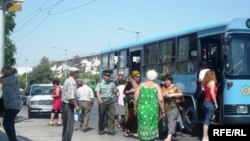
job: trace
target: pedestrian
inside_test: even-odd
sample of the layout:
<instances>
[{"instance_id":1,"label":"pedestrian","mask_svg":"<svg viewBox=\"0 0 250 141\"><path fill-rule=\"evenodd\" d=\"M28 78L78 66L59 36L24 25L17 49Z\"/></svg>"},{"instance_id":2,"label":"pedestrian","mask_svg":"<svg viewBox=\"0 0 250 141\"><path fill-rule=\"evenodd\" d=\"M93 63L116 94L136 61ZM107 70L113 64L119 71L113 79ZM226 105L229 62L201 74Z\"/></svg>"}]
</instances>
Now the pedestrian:
<instances>
[{"instance_id":1,"label":"pedestrian","mask_svg":"<svg viewBox=\"0 0 250 141\"><path fill-rule=\"evenodd\" d=\"M198 83L197 81L197 86L195 94L195 96L197 100L197 110L198 120L201 121L204 119L204 109L203 105L204 99L204 88L202 82L203 84L204 75L205 77L206 72L210 70L206 61L202 61L199 65L200 70L199 74Z\"/></svg>"},{"instance_id":2,"label":"pedestrian","mask_svg":"<svg viewBox=\"0 0 250 141\"><path fill-rule=\"evenodd\" d=\"M89 86L89 80L85 79L82 84L82 81L79 81L79 83L80 87L77 90L77 96L79 103L81 111L80 118L80 128L79 126L80 131L86 132L87 130L89 120L90 116L91 109L93 105L94 99L94 95L93 91Z\"/></svg>"},{"instance_id":3,"label":"pedestrian","mask_svg":"<svg viewBox=\"0 0 250 141\"><path fill-rule=\"evenodd\" d=\"M104 128L105 130L105 114L109 115L108 116L108 134L113 135L115 135L115 98L117 90L116 86L114 82L110 80L110 75L111 77L112 71L110 70L104 70L102 74L103 79L102 79L100 83L97 84L95 91L96 91L99 105L99 121L98 125L99 131L99 135L103 135L105 133Z\"/></svg>"},{"instance_id":4,"label":"pedestrian","mask_svg":"<svg viewBox=\"0 0 250 141\"><path fill-rule=\"evenodd\" d=\"M13 68L9 66L5 66L2 68L2 72L3 76L0 78L0 82L2 85L2 89L3 95L2 95L4 103L5 110L3 120L3 126L6 133L9 139L9 141L15 141L17 140L16 136L15 123L15 119L21 108L21 100L19 88L19 84L17 76L15 76L15 72Z\"/></svg>"},{"instance_id":5,"label":"pedestrian","mask_svg":"<svg viewBox=\"0 0 250 141\"><path fill-rule=\"evenodd\" d=\"M159 86L155 81L157 77L157 72L154 70L150 70L146 73L147 77L147 81L141 84L137 90L134 97L134 102L135 110L137 114L138 122L138 135L140 140L146 141L150 141L155 139L159 137L158 121L159 117L159 108L164 116L165 111L164 108L163 97L161 92L161 88Z\"/></svg>"},{"instance_id":6,"label":"pedestrian","mask_svg":"<svg viewBox=\"0 0 250 141\"><path fill-rule=\"evenodd\" d=\"M128 137L130 133L135 137L138 137L137 131L138 125L137 118L135 114L134 108L134 95L138 88L139 88L140 80L140 72L136 70L134 70L133 72L132 70L131 78L128 80L126 85L124 89L125 99L125 121L126 121L125 125L125 129L124 136Z\"/></svg>"},{"instance_id":7,"label":"pedestrian","mask_svg":"<svg viewBox=\"0 0 250 141\"><path fill-rule=\"evenodd\" d=\"M123 73L124 72L119 72L119 73L114 80L115 83L118 87L122 82L123 81L125 80Z\"/></svg>"},{"instance_id":8,"label":"pedestrian","mask_svg":"<svg viewBox=\"0 0 250 141\"><path fill-rule=\"evenodd\" d=\"M73 133L74 127L74 108L79 111L79 107L77 103L76 90L77 90L76 81L74 81L78 78L79 74L79 69L74 67L70 67L72 68L69 68L70 77L69 77L64 81L63 88L62 101L63 99L62 110L63 126L62 141L71 141Z\"/></svg>"},{"instance_id":9,"label":"pedestrian","mask_svg":"<svg viewBox=\"0 0 250 141\"><path fill-rule=\"evenodd\" d=\"M59 115L58 116L58 120L57 125L60 126L62 125L62 90L60 84L59 86L60 82L59 79L56 79L52 81L52 83L54 87L53 94L52 92L53 104L51 114L51 116L49 124L50 126L54 126L54 122L55 114Z\"/></svg>"},{"instance_id":10,"label":"pedestrian","mask_svg":"<svg viewBox=\"0 0 250 141\"><path fill-rule=\"evenodd\" d=\"M118 126L116 127L120 128L122 127L123 129L124 125L124 121L123 121L125 113L124 100L125 95L124 94L124 90L126 82L126 80L124 79L122 80L121 80L119 84L121 84L116 88L118 89L117 98L117 102L116 111L118 112L116 112L118 116Z\"/></svg>"},{"instance_id":11,"label":"pedestrian","mask_svg":"<svg viewBox=\"0 0 250 141\"><path fill-rule=\"evenodd\" d=\"M167 138L163 141L171 141L172 139L172 137L175 132L178 115L179 113L178 106L176 103L176 99L182 97L183 95L183 93L181 89L178 85L174 84L173 79L174 78L170 75L165 75L163 79L162 93L164 97L164 106L167 118L168 126L168 133Z\"/></svg>"},{"instance_id":12,"label":"pedestrian","mask_svg":"<svg viewBox=\"0 0 250 141\"><path fill-rule=\"evenodd\" d=\"M214 111L219 108L217 103L216 96L218 90L216 86L217 81L216 78L215 72L212 70L208 70L210 71L207 71L203 80L203 84L205 95L205 97L203 105L205 109L205 115L203 127L203 134L202 141L209 141L208 134L208 130L210 122L214 119Z\"/></svg>"}]
</instances>

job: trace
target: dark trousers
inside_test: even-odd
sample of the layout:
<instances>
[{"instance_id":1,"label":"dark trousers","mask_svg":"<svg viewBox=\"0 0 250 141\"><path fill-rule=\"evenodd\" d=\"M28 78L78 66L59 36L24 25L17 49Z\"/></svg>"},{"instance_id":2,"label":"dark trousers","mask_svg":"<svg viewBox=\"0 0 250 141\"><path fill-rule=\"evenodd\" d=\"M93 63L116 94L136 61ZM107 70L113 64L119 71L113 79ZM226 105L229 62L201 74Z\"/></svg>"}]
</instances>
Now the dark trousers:
<instances>
[{"instance_id":1,"label":"dark trousers","mask_svg":"<svg viewBox=\"0 0 250 141\"><path fill-rule=\"evenodd\" d=\"M17 140L16 137L15 124L14 126L15 122L15 119L20 110L12 109L7 109L5 112L3 122L3 126L6 133L9 139L9 141L15 141Z\"/></svg>"},{"instance_id":2,"label":"dark trousers","mask_svg":"<svg viewBox=\"0 0 250 141\"><path fill-rule=\"evenodd\" d=\"M62 141L71 141L73 133L74 127L74 106L73 104L69 104L63 103L62 108L62 112L63 126Z\"/></svg>"},{"instance_id":3,"label":"dark trousers","mask_svg":"<svg viewBox=\"0 0 250 141\"><path fill-rule=\"evenodd\" d=\"M115 124L115 103L113 102L105 102L105 101L101 104L99 104L99 132L104 131L105 125L105 116L107 112L108 120L108 130L110 133L114 133L115 131L114 132Z\"/></svg>"}]
</instances>

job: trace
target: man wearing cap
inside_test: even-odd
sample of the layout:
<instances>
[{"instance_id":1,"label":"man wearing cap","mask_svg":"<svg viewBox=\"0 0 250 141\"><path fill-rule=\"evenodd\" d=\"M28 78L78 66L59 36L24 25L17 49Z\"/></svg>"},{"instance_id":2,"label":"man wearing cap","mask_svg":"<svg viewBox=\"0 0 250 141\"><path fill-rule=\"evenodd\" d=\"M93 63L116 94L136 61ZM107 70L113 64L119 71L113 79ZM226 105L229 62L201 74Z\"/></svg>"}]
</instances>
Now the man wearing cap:
<instances>
[{"instance_id":1,"label":"man wearing cap","mask_svg":"<svg viewBox=\"0 0 250 141\"><path fill-rule=\"evenodd\" d=\"M62 141L71 141L73 133L74 125L74 108L78 110L79 110L79 106L78 106L76 98L76 90L77 92L76 81L74 81L78 78L79 74L79 69L74 67L70 68L69 69L70 77L65 80L63 86L63 90L62 99L63 101L62 110L63 126Z\"/></svg>"},{"instance_id":2,"label":"man wearing cap","mask_svg":"<svg viewBox=\"0 0 250 141\"><path fill-rule=\"evenodd\" d=\"M95 91L96 91L99 105L99 135L103 135L104 133L104 119L106 112L108 115L108 131L110 135L115 135L115 130L114 132L115 124L115 94L117 91L117 89L115 84L113 81L109 80L112 73L112 71L108 70L104 70L102 74L103 78L103 80L99 83L97 85Z\"/></svg>"}]
</instances>

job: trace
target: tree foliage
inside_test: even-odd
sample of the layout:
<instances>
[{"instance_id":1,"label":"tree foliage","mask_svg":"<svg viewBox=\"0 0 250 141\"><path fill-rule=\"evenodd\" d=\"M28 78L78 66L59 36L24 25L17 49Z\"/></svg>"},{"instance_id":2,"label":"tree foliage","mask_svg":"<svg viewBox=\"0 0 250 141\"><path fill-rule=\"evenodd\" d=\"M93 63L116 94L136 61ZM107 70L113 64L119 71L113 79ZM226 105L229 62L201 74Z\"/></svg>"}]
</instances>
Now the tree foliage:
<instances>
[{"instance_id":1,"label":"tree foliage","mask_svg":"<svg viewBox=\"0 0 250 141\"><path fill-rule=\"evenodd\" d=\"M51 65L49 63L49 59L47 57L43 57L40 62L40 64L35 67L34 67L32 72L28 74L29 78L28 78L30 86L31 84L42 83L49 83L53 80L54 76L53 78L53 73L51 69Z\"/></svg>"},{"instance_id":2,"label":"tree foliage","mask_svg":"<svg viewBox=\"0 0 250 141\"><path fill-rule=\"evenodd\" d=\"M12 33L14 29L16 24L15 23L14 19L15 17L15 13L7 13L5 17L5 54L4 58L5 62L4 60L5 65L7 65L12 66L16 64L16 59L14 57L15 52L16 54L16 49L15 45L10 38L11 34Z\"/></svg>"}]
</instances>

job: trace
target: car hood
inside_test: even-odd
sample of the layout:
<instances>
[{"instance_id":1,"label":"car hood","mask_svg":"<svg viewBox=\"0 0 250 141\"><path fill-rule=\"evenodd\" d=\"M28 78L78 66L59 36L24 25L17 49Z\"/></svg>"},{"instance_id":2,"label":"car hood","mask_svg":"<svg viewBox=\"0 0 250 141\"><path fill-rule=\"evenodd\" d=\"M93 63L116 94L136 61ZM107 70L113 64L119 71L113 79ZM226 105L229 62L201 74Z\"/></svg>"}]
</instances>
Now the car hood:
<instances>
[{"instance_id":1,"label":"car hood","mask_svg":"<svg viewBox=\"0 0 250 141\"><path fill-rule=\"evenodd\" d=\"M30 99L31 101L42 100L53 100L52 95L34 95L36 96L32 96Z\"/></svg>"}]
</instances>

